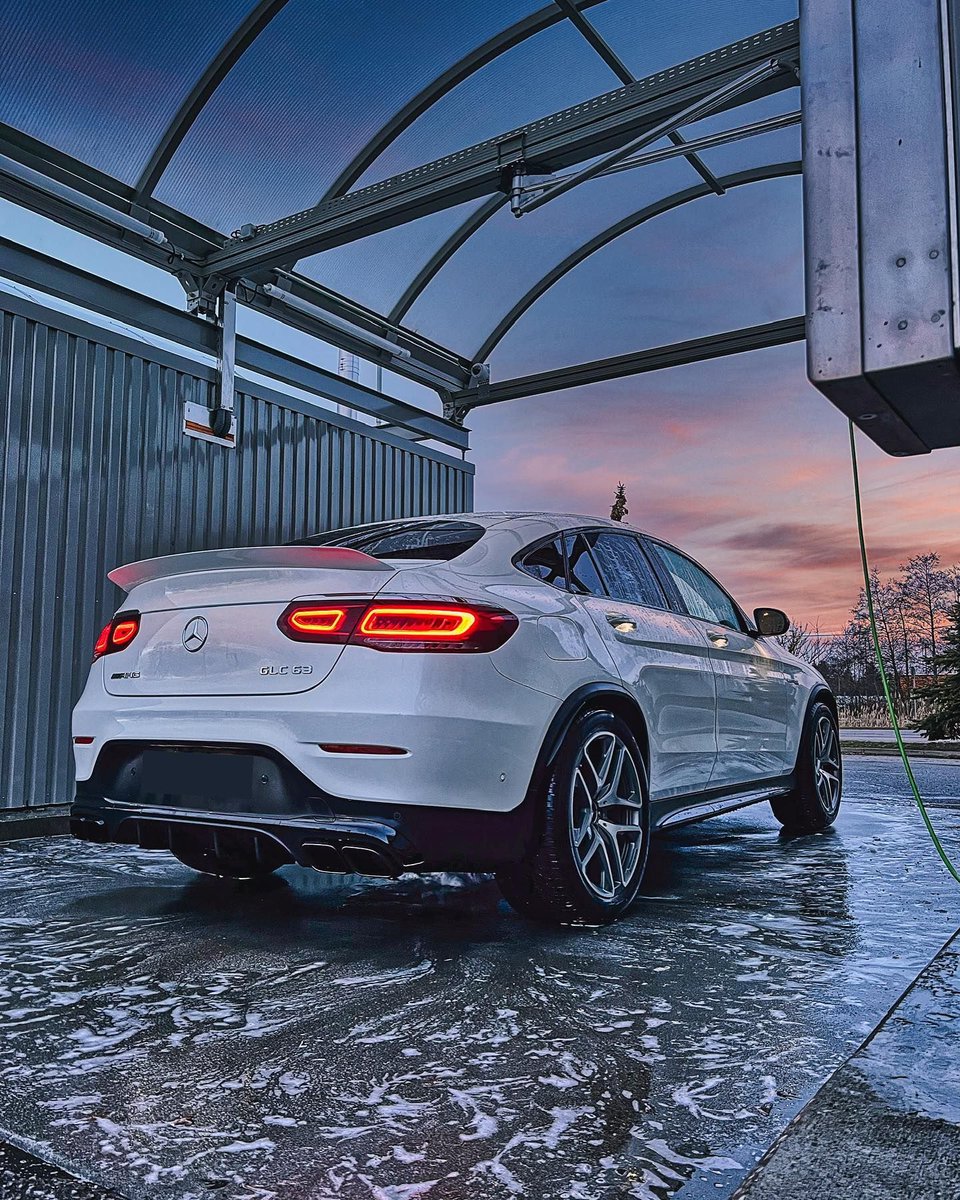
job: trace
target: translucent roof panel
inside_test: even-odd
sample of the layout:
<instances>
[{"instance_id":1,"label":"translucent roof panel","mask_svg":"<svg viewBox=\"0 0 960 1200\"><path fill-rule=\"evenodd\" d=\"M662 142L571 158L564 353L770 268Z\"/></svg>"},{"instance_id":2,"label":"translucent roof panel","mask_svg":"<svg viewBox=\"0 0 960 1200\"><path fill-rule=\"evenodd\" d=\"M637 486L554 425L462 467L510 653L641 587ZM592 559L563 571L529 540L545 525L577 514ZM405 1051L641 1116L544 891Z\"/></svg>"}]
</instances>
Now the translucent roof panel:
<instances>
[{"instance_id":1,"label":"translucent roof panel","mask_svg":"<svg viewBox=\"0 0 960 1200\"><path fill-rule=\"evenodd\" d=\"M660 216L626 234L582 262L539 300L505 337L490 359L494 378L502 379L798 315L803 311L801 180L796 176L740 186L723 196L699 199Z\"/></svg>"},{"instance_id":2,"label":"translucent roof panel","mask_svg":"<svg viewBox=\"0 0 960 1200\"><path fill-rule=\"evenodd\" d=\"M537 0L485 0L481 3L452 4L447 0L410 0L406 3L384 3L380 0L290 0L242 57L207 104L173 158L156 191L157 198L225 232L245 222L267 222L315 204L346 165L394 114L437 76L491 36L538 8Z\"/></svg>"},{"instance_id":3,"label":"translucent roof panel","mask_svg":"<svg viewBox=\"0 0 960 1200\"><path fill-rule=\"evenodd\" d=\"M588 19L613 48L629 69L638 77L650 74L784 22L796 19L798 15L798 0L678 0L668 5L632 0L605 0L586 12Z\"/></svg>"},{"instance_id":4,"label":"translucent roof panel","mask_svg":"<svg viewBox=\"0 0 960 1200\"><path fill-rule=\"evenodd\" d=\"M482 200L439 212L393 229L333 249L300 261L296 269L300 273L383 314L389 313L420 269L472 213L487 202Z\"/></svg>"},{"instance_id":5,"label":"translucent roof panel","mask_svg":"<svg viewBox=\"0 0 960 1200\"><path fill-rule=\"evenodd\" d=\"M147 7L124 0L5 0L0 6L0 120L129 184L136 179L173 116L217 51L253 7L253 0L167 0Z\"/></svg>"},{"instance_id":6,"label":"translucent roof panel","mask_svg":"<svg viewBox=\"0 0 960 1200\"><path fill-rule=\"evenodd\" d=\"M363 175L356 186L373 183L500 134L618 87L618 83L608 68L568 21L561 21L503 52L439 99L391 144Z\"/></svg>"},{"instance_id":7,"label":"translucent roof panel","mask_svg":"<svg viewBox=\"0 0 960 1200\"><path fill-rule=\"evenodd\" d=\"M666 162L589 181L518 220L507 207L500 210L453 257L407 315L406 322L420 329L424 334L471 356L510 308L559 261L607 227L664 196L702 182L691 166L683 159L673 159ZM458 291L470 297L468 304L453 302Z\"/></svg>"},{"instance_id":8,"label":"translucent roof panel","mask_svg":"<svg viewBox=\"0 0 960 1200\"><path fill-rule=\"evenodd\" d=\"M731 175L754 168L760 164L801 160L801 136L799 124L785 129L764 134L746 141L735 142L704 151L701 156L706 165L717 175Z\"/></svg>"}]
</instances>

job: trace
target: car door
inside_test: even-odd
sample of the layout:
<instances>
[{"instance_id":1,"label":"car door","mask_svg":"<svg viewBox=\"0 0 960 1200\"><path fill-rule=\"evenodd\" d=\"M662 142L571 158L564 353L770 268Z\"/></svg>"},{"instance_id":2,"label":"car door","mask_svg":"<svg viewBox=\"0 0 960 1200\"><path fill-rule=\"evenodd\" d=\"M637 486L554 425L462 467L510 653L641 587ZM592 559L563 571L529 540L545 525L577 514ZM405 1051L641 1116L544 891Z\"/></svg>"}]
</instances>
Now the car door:
<instances>
[{"instance_id":1,"label":"car door","mask_svg":"<svg viewBox=\"0 0 960 1200\"><path fill-rule=\"evenodd\" d=\"M653 802L707 788L716 758L715 679L710 660L710 648L703 629L688 617L673 610L636 536L625 531L589 530L565 535L565 544L571 590L577 594L601 633L623 680L638 701L647 723L650 747L650 788Z\"/></svg>"},{"instance_id":2,"label":"car door","mask_svg":"<svg viewBox=\"0 0 960 1200\"><path fill-rule=\"evenodd\" d=\"M647 538L646 543L676 589L688 613L700 624L711 644L710 655L716 676L718 753L712 779L713 787L733 786L784 775L794 767L790 732L798 720L800 669L777 655L764 639L751 632L737 604L704 569L676 549Z\"/></svg>"}]
</instances>

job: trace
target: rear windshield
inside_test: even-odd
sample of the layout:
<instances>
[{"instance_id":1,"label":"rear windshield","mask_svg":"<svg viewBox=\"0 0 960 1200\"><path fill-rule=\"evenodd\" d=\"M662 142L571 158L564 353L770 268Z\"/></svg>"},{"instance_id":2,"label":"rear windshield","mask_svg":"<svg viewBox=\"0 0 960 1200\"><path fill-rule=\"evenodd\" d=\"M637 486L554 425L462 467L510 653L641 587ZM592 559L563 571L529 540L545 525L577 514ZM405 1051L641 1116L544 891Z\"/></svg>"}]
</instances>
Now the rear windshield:
<instances>
[{"instance_id":1,"label":"rear windshield","mask_svg":"<svg viewBox=\"0 0 960 1200\"><path fill-rule=\"evenodd\" d=\"M485 532L485 528L472 522L447 520L441 521L425 520L420 522L386 523L338 530L301 539L291 545L341 546L362 551L376 558L392 558L426 559L449 561L463 553L477 542Z\"/></svg>"}]
</instances>

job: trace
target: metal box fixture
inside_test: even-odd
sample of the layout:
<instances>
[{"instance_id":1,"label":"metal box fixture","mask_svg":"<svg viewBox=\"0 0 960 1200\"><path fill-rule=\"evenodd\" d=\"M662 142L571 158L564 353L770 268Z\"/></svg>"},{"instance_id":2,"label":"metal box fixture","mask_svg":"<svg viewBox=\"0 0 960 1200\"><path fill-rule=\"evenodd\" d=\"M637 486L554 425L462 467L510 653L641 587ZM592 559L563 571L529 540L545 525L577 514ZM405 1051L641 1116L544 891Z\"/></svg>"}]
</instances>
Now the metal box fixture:
<instances>
[{"instance_id":1,"label":"metal box fixture","mask_svg":"<svg viewBox=\"0 0 960 1200\"><path fill-rule=\"evenodd\" d=\"M812 383L887 452L904 456L960 444L960 388L957 267L956 84L958 4L951 0L801 0L801 26L808 375Z\"/></svg>"}]
</instances>

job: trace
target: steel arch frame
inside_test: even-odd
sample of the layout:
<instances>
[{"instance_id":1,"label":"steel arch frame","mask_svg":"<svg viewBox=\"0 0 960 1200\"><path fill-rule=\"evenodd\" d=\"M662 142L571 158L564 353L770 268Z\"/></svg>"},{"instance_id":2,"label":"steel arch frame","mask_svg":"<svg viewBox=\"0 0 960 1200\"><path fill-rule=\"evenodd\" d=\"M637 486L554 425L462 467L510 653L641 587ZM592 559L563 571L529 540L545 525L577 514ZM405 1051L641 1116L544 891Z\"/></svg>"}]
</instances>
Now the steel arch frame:
<instances>
[{"instance_id":1,"label":"steel arch frame","mask_svg":"<svg viewBox=\"0 0 960 1200\"><path fill-rule=\"evenodd\" d=\"M433 279L458 250L498 211L508 203L509 197L505 194L493 196L482 202L471 216L464 220L425 263L410 282L402 295L390 311L387 319L393 323L399 323Z\"/></svg>"},{"instance_id":2,"label":"steel arch frame","mask_svg":"<svg viewBox=\"0 0 960 1200\"><path fill-rule=\"evenodd\" d=\"M489 334L473 357L473 362L484 362L521 317L557 282L586 259L621 236L656 217L702 197L716 195L715 188L704 182L671 194L643 207L600 232L576 249L537 281L513 306ZM764 165L719 177L718 182L727 190L752 183L802 174L801 160L790 160L781 163Z\"/></svg>"},{"instance_id":3,"label":"steel arch frame","mask_svg":"<svg viewBox=\"0 0 960 1200\"><path fill-rule=\"evenodd\" d=\"M261 0L233 32L205 69L165 129L134 187L136 202L151 197L165 170L207 103L219 86L249 47L287 4L290 0Z\"/></svg>"},{"instance_id":4,"label":"steel arch frame","mask_svg":"<svg viewBox=\"0 0 960 1200\"><path fill-rule=\"evenodd\" d=\"M552 2L496 34L470 52L438 76L398 110L351 160L317 203L321 204L344 194L392 143L420 116L466 79L503 54L533 36L566 20L565 14ZM605 0L575 0L578 9L586 9L605 2Z\"/></svg>"}]
</instances>

